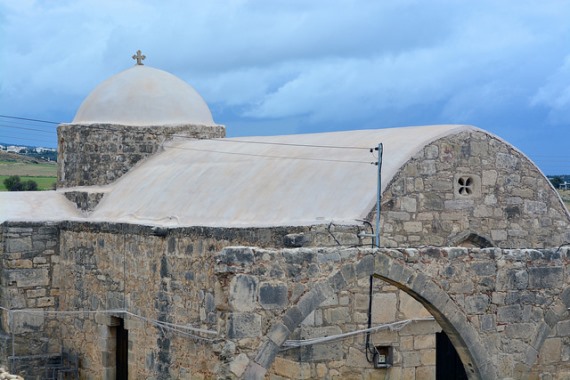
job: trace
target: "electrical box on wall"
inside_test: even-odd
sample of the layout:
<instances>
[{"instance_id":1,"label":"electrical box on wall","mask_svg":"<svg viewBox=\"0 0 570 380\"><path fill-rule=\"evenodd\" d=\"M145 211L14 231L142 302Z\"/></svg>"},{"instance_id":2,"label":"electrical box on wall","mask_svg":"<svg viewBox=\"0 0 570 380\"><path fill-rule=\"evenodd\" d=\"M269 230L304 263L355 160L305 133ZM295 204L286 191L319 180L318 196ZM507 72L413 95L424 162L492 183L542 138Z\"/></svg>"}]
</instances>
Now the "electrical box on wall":
<instances>
[{"instance_id":1,"label":"electrical box on wall","mask_svg":"<svg viewBox=\"0 0 570 380\"><path fill-rule=\"evenodd\" d=\"M390 346L375 346L375 353L373 357L374 368L388 368L392 366L393 358L393 348Z\"/></svg>"}]
</instances>

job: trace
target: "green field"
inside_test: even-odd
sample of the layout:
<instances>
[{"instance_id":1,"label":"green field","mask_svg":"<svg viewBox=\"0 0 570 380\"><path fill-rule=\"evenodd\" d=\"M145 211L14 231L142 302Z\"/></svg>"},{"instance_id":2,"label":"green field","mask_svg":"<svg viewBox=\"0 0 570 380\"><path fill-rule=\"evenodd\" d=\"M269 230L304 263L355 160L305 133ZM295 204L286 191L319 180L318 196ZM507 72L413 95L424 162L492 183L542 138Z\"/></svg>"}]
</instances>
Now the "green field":
<instances>
[{"instance_id":1,"label":"green field","mask_svg":"<svg viewBox=\"0 0 570 380\"><path fill-rule=\"evenodd\" d=\"M53 185L57 180L57 165L54 163L32 163L16 162L0 161L0 191L6 191L4 184L4 179L15 174L21 177L21 181L33 180L37 183L40 190L49 190L53 189Z\"/></svg>"}]
</instances>

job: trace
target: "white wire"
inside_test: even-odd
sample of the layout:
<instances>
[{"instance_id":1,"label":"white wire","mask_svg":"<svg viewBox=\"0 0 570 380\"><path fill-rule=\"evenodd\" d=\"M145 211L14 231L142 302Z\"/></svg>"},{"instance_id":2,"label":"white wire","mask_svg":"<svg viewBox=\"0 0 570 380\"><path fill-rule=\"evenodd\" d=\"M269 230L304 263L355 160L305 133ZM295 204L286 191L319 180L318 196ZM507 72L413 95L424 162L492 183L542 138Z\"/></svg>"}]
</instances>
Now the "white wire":
<instances>
[{"instance_id":1,"label":"white wire","mask_svg":"<svg viewBox=\"0 0 570 380\"><path fill-rule=\"evenodd\" d=\"M10 314L20 313L48 315L67 315L90 314L95 314L99 313L108 314L116 314L123 313L156 326L162 330L165 328L190 337L204 340L211 341L213 340L196 335L192 334L186 331L191 331L196 333L200 333L213 335L217 335L218 331L197 328L187 325L181 325L160 321L142 316L122 309L96 310L59 311L49 310L43 310L21 309L11 310L0 306L0 309L6 311Z\"/></svg>"},{"instance_id":2,"label":"white wire","mask_svg":"<svg viewBox=\"0 0 570 380\"><path fill-rule=\"evenodd\" d=\"M302 340L288 340L283 343L283 350L324 343L326 342L344 339L356 335L388 329L392 331L398 331L410 323L420 321L433 321L434 317L422 318L408 319L388 324L384 324L369 328L335 335Z\"/></svg>"}]
</instances>

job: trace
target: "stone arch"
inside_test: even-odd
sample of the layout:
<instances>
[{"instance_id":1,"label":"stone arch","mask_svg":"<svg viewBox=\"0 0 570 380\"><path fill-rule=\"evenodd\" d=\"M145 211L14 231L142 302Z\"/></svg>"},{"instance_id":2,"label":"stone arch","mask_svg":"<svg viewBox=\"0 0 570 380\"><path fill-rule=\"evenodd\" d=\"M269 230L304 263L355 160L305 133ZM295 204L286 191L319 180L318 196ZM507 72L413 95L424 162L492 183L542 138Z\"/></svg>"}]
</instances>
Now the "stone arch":
<instances>
[{"instance_id":1,"label":"stone arch","mask_svg":"<svg viewBox=\"0 0 570 380\"><path fill-rule=\"evenodd\" d=\"M480 248L484 248L495 247L495 245L490 238L481 235L477 233L471 231L467 231L454 236L451 239L450 237L448 246L457 247Z\"/></svg>"},{"instance_id":2,"label":"stone arch","mask_svg":"<svg viewBox=\"0 0 570 380\"><path fill-rule=\"evenodd\" d=\"M450 338L466 368L469 379L497 379L496 371L489 357L487 351L480 341L476 331L463 312L441 288L426 275L421 272L402 265L398 260L384 254L368 254L356 262L346 264L325 280L318 282L293 305L285 313L280 322L273 324L264 338L254 359L250 360L243 378L252 379L262 379L272 364L281 346L298 325L324 301L335 293L355 283L360 279L373 275L401 289L421 303L433 316Z\"/></svg>"}]
</instances>

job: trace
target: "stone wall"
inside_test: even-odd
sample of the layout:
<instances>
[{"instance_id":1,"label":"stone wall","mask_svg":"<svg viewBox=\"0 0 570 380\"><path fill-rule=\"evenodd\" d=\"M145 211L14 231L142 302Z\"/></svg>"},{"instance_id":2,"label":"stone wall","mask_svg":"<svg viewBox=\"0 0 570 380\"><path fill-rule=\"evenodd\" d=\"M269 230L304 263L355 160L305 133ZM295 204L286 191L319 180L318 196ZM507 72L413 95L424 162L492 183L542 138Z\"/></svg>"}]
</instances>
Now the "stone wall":
<instances>
[{"instance_id":1,"label":"stone wall","mask_svg":"<svg viewBox=\"0 0 570 380\"><path fill-rule=\"evenodd\" d=\"M44 313L57 309L59 302L59 285L60 281L59 260L59 232L56 225L44 224L4 224L0 227L2 231L0 242L1 283L2 331L6 338L1 340L3 353L0 362L3 366L20 369L19 373L33 379L36 374L34 367L45 360L51 354L59 353L61 348L57 333L58 322L52 315Z\"/></svg>"},{"instance_id":2,"label":"stone wall","mask_svg":"<svg viewBox=\"0 0 570 380\"><path fill-rule=\"evenodd\" d=\"M100 185L110 184L128 171L140 161L158 151L162 143L176 136L183 136L196 139L225 137L225 126L205 126L197 125L136 127L119 125L99 124L88 125L72 124L61 124L58 128L58 187L66 187Z\"/></svg>"},{"instance_id":3,"label":"stone wall","mask_svg":"<svg viewBox=\"0 0 570 380\"><path fill-rule=\"evenodd\" d=\"M494 246L506 248L543 248L557 246L570 240L570 217L558 194L540 171L521 153L508 144L482 131L462 133L440 139L426 146L402 167L383 193L381 217L381 246L395 247L424 245L443 246L467 245L472 246Z\"/></svg>"},{"instance_id":4,"label":"stone wall","mask_svg":"<svg viewBox=\"0 0 570 380\"><path fill-rule=\"evenodd\" d=\"M16 354L68 351L79 353L82 378L114 378L117 324L122 319L129 339L128 361L131 378L271 378L315 378L346 379L390 378L435 379L435 332L446 331L472 378L530 378L570 372L570 280L566 270L570 249L516 250L455 248L383 249L335 247L326 226L315 227L252 229L195 228L167 229L121 224L65 222L54 225L11 223L2 225L2 306L10 310L15 325L8 324L4 313L3 330L15 337ZM352 332L367 327L369 280L373 273L376 277L373 283L372 325L390 324L398 321L432 316L436 319L411 322L399 330L384 329L370 335L374 346L389 346L393 351L393 367L378 370L366 359L363 333L323 344L283 350L285 340L303 340ZM356 235L350 230L334 230L335 237ZM290 247L303 241L322 244L315 247ZM60 314L32 313L39 310L58 310ZM251 247L258 242L265 247Z\"/></svg>"},{"instance_id":5,"label":"stone wall","mask_svg":"<svg viewBox=\"0 0 570 380\"><path fill-rule=\"evenodd\" d=\"M152 377L166 379L190 376L209 378L216 377L225 362L229 362L236 345L220 337L219 333L231 325L242 334L244 326L239 316L228 317L227 296L223 294L224 278L216 276L214 255L228 245L294 246L316 244L330 245L335 244L327 226L288 228L247 229L193 228L171 229L119 224L61 223L60 257L62 269L67 275L61 286L60 310L86 310L83 314L70 316L59 329L65 346L72 351L81 351L82 374L90 377L103 372L108 379L114 378L114 320L122 318L129 333L129 372L136 378ZM156 329L155 323L186 325L217 332L214 336L187 331L190 335L199 335L197 340L177 331ZM334 230L335 238L351 243L357 243L358 228L337 226Z\"/></svg>"}]
</instances>

